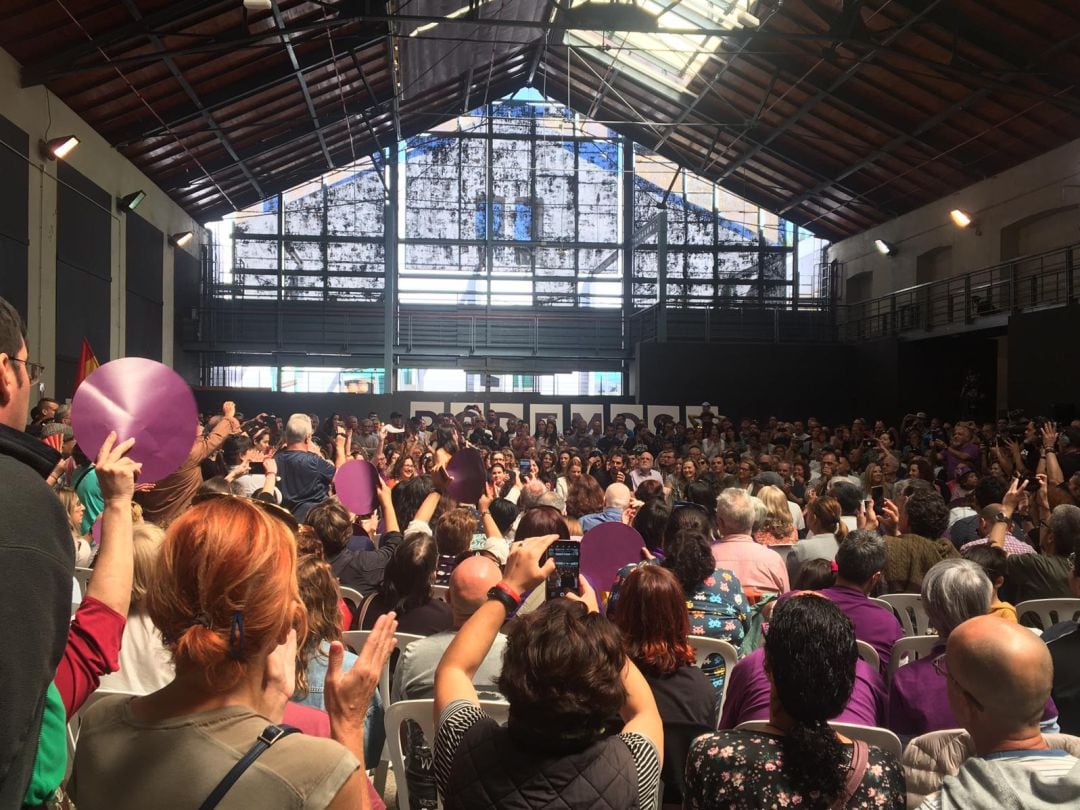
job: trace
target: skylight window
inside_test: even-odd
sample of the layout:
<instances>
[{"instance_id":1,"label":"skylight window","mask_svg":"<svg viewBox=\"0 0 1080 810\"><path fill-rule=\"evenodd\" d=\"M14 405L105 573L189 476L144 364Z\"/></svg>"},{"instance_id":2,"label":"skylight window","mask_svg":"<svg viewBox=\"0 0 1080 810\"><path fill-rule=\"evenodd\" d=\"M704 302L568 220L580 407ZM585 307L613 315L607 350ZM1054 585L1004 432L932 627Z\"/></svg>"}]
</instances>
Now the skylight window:
<instances>
[{"instance_id":1,"label":"skylight window","mask_svg":"<svg viewBox=\"0 0 1080 810\"><path fill-rule=\"evenodd\" d=\"M613 64L644 81L682 93L721 45L722 37L718 32L758 26L759 20L750 13L751 0L637 0L636 7L657 18L657 30L653 32L625 31L568 30L565 39L567 45L588 50L596 59ZM603 0L574 0L573 7L579 7L588 2L597 3ZM706 33L699 35L688 33L692 29L699 29Z\"/></svg>"}]
</instances>

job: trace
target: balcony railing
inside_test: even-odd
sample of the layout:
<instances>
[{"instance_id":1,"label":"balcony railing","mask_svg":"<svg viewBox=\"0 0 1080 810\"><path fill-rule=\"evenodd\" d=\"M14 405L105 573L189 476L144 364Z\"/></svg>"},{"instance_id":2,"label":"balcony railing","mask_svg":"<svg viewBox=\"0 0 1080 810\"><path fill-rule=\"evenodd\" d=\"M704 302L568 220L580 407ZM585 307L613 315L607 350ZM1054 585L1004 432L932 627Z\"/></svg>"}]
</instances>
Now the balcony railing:
<instances>
[{"instance_id":1,"label":"balcony railing","mask_svg":"<svg viewBox=\"0 0 1080 810\"><path fill-rule=\"evenodd\" d=\"M1065 305L1076 301L1078 293L1075 269L1080 261L1080 243L1020 258L957 276L903 289L882 297L840 307L841 339L848 341L859 341L908 333L947 331L1004 323L1010 313Z\"/></svg>"}]
</instances>

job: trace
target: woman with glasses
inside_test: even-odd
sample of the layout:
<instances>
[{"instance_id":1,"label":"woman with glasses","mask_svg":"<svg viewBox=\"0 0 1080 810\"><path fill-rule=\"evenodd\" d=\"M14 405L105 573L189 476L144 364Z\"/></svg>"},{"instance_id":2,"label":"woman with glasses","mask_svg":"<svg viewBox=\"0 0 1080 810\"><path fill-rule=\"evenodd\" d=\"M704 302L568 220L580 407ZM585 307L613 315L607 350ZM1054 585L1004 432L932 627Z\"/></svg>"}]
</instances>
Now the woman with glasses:
<instances>
[{"instance_id":1,"label":"woman with glasses","mask_svg":"<svg viewBox=\"0 0 1080 810\"><path fill-rule=\"evenodd\" d=\"M783 601L774 610L765 644L765 669L771 685L769 723L764 731L722 731L696 738L687 755L685 808L755 808L775 806L817 808L906 808L906 785L902 768L892 753L840 736L827 723L841 712L853 692L858 654L852 622L831 601L815 594L802 594Z\"/></svg>"},{"instance_id":2,"label":"woman with glasses","mask_svg":"<svg viewBox=\"0 0 1080 810\"><path fill-rule=\"evenodd\" d=\"M958 728L960 724L949 705L946 680L939 658L943 655L948 637L955 628L968 619L988 614L993 597L993 585L982 568L975 562L964 559L948 559L935 564L922 579L921 593L930 626L936 629L939 639L931 655L900 667L891 678L888 706L888 727L904 740L933 731ZM1056 731L1057 710L1049 700L1043 719L1043 731Z\"/></svg>"}]
</instances>

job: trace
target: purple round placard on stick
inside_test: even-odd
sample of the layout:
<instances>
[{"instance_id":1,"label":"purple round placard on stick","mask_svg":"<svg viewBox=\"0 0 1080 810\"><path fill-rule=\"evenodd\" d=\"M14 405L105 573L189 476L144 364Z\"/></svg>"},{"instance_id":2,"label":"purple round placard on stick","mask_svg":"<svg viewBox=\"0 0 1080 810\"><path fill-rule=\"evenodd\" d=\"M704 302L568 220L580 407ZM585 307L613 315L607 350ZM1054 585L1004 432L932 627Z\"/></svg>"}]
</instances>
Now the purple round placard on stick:
<instances>
[{"instance_id":1,"label":"purple round placard on stick","mask_svg":"<svg viewBox=\"0 0 1080 810\"><path fill-rule=\"evenodd\" d=\"M111 361L96 369L79 387L73 399L71 413L73 432L80 447L89 459L95 459L110 431L116 431L118 442L132 438L136 441L128 456L143 465L137 482L146 483L159 481L177 470L191 454L196 436L198 413L194 397L187 383L175 371L160 363L145 358L131 357Z\"/></svg>"},{"instance_id":2,"label":"purple round placard on stick","mask_svg":"<svg viewBox=\"0 0 1080 810\"><path fill-rule=\"evenodd\" d=\"M370 515L376 510L379 475L376 467L366 460L351 460L342 465L337 471L334 478L335 491L342 502L355 515Z\"/></svg>"},{"instance_id":3,"label":"purple round placard on stick","mask_svg":"<svg viewBox=\"0 0 1080 810\"><path fill-rule=\"evenodd\" d=\"M446 466L447 475L451 478L446 492L459 503L476 504L483 493L486 482L486 475L482 457L477 450L470 448L465 448L457 451Z\"/></svg>"},{"instance_id":4,"label":"purple round placard on stick","mask_svg":"<svg viewBox=\"0 0 1080 810\"><path fill-rule=\"evenodd\" d=\"M641 550L646 544L641 535L634 529L621 523L607 522L598 525L585 534L581 542L581 571L598 591L606 591L610 589L617 573L623 566L642 561Z\"/></svg>"}]
</instances>

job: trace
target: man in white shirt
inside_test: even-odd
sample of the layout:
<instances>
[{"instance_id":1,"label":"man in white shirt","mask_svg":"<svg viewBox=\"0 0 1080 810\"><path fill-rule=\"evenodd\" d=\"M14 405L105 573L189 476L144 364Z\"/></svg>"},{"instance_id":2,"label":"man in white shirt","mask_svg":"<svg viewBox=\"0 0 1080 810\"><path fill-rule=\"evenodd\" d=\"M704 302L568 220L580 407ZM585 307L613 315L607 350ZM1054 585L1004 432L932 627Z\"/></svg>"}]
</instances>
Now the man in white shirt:
<instances>
[{"instance_id":1,"label":"man in white shirt","mask_svg":"<svg viewBox=\"0 0 1080 810\"><path fill-rule=\"evenodd\" d=\"M647 448L638 453L637 460L637 467L631 472L630 479L631 490L636 491L638 486L646 480L655 480L662 484L663 480L660 472L653 468L654 456Z\"/></svg>"}]
</instances>

